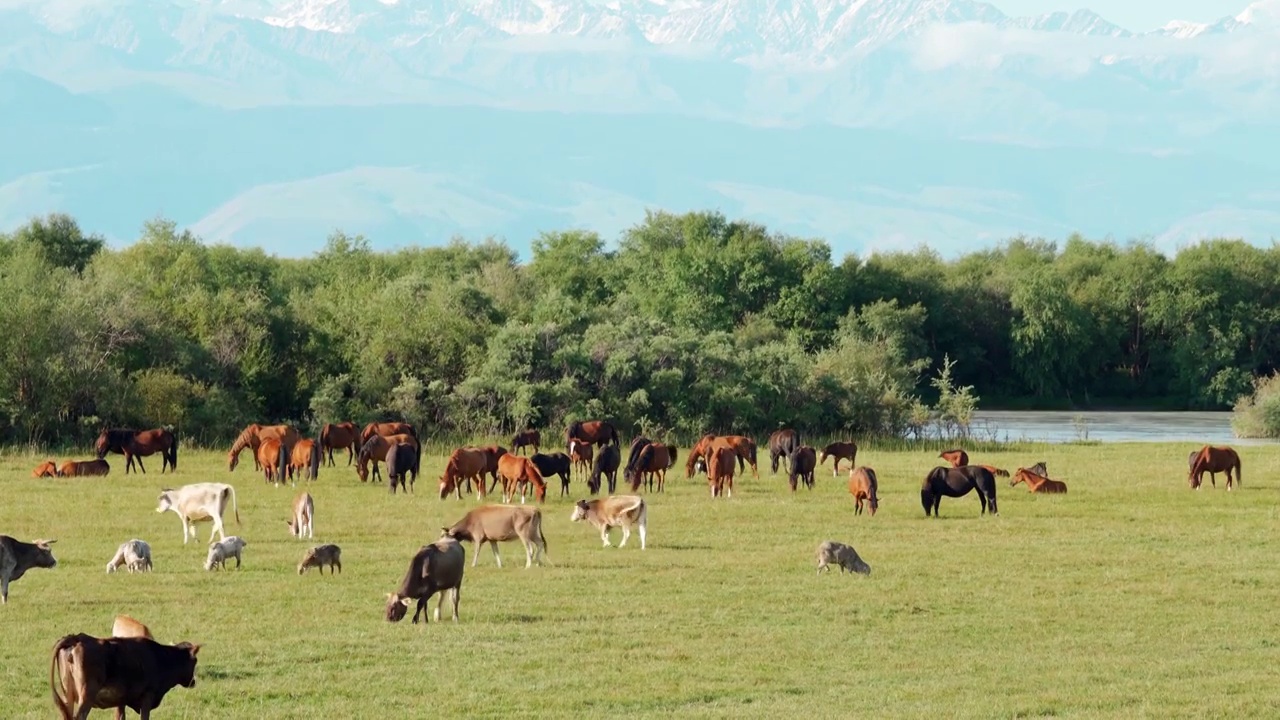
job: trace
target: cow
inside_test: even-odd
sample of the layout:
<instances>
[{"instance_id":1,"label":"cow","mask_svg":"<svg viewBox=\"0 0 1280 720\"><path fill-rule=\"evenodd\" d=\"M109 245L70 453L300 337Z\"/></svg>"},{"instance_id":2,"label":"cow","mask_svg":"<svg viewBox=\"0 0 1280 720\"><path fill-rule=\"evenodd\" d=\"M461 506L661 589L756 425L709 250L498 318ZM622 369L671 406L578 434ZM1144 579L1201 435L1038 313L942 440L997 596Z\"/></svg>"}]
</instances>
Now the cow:
<instances>
[{"instance_id":1,"label":"cow","mask_svg":"<svg viewBox=\"0 0 1280 720\"><path fill-rule=\"evenodd\" d=\"M544 478L548 478L553 475L560 476L562 489L561 495L569 494L571 463L569 456L564 453L557 452L550 454L535 453L530 459Z\"/></svg>"},{"instance_id":2,"label":"cow","mask_svg":"<svg viewBox=\"0 0 1280 720\"><path fill-rule=\"evenodd\" d=\"M830 573L829 563L835 563L840 567L842 575L845 571L870 575L871 569L858 555L853 547L837 542L828 540L821 543L817 549L818 571L819 575L824 569Z\"/></svg>"},{"instance_id":3,"label":"cow","mask_svg":"<svg viewBox=\"0 0 1280 720\"><path fill-rule=\"evenodd\" d=\"M150 545L144 541L135 538L121 544L113 557L106 565L106 573L114 573L121 565L125 565L129 573L153 570Z\"/></svg>"},{"instance_id":4,"label":"cow","mask_svg":"<svg viewBox=\"0 0 1280 720\"><path fill-rule=\"evenodd\" d=\"M512 505L487 505L473 509L452 526L443 528L442 536L461 541L470 540L474 543L473 567L477 566L481 545L485 542L489 542L498 567L502 566L497 543L518 539L522 542L526 551L526 568L530 567L535 559L540 566L547 550L547 544L542 529L542 514L538 508Z\"/></svg>"},{"instance_id":5,"label":"cow","mask_svg":"<svg viewBox=\"0 0 1280 720\"><path fill-rule=\"evenodd\" d=\"M312 567L319 568L319 573L323 576L323 567L328 564L332 574L335 570L340 573L342 568L340 556L341 551L339 546L332 544L326 544L313 547L308 550L296 569L300 576L306 570Z\"/></svg>"},{"instance_id":6,"label":"cow","mask_svg":"<svg viewBox=\"0 0 1280 720\"><path fill-rule=\"evenodd\" d=\"M576 503L570 518L573 522L586 520L600 530L604 547L610 547L609 532L614 527L621 527L623 533L622 540L618 547L623 547L629 538L632 525L637 526L639 533L641 551L646 548L647 522L647 508L643 498L633 495L616 495L590 501L580 500Z\"/></svg>"},{"instance_id":7,"label":"cow","mask_svg":"<svg viewBox=\"0 0 1280 720\"><path fill-rule=\"evenodd\" d=\"M53 647L50 670L50 682L55 706L64 720L87 718L91 709L116 709L116 720L123 720L126 707L134 709L146 720L170 690L179 685L189 688L196 686L195 672L200 645L184 642L169 646L144 637L117 637L101 639L81 633L61 637Z\"/></svg>"},{"instance_id":8,"label":"cow","mask_svg":"<svg viewBox=\"0 0 1280 720\"><path fill-rule=\"evenodd\" d=\"M117 615L114 621L112 629L112 637L117 637L121 638L130 637L139 637L154 640L152 633L146 625L127 615Z\"/></svg>"},{"instance_id":9,"label":"cow","mask_svg":"<svg viewBox=\"0 0 1280 720\"><path fill-rule=\"evenodd\" d=\"M248 545L244 540L237 536L230 536L218 542L211 542L204 568L211 571L215 566L226 569L226 560L235 557L237 570L241 567L241 550Z\"/></svg>"},{"instance_id":10,"label":"cow","mask_svg":"<svg viewBox=\"0 0 1280 720\"><path fill-rule=\"evenodd\" d=\"M36 478L57 477L59 472L55 461L51 460L47 460L34 468L32 472L32 477Z\"/></svg>"},{"instance_id":11,"label":"cow","mask_svg":"<svg viewBox=\"0 0 1280 720\"><path fill-rule=\"evenodd\" d=\"M309 492L304 491L295 498L292 510L293 518L286 521L292 535L300 539L304 537L314 538L313 526L314 508L313 498Z\"/></svg>"},{"instance_id":12,"label":"cow","mask_svg":"<svg viewBox=\"0 0 1280 720\"><path fill-rule=\"evenodd\" d=\"M412 558L408 570L397 591L387 594L386 619L390 622L398 622L406 616L408 606L416 599L417 605L412 621L416 624L421 614L427 623L424 611L431 596L439 591L440 597L435 612L435 621L440 622L440 609L443 603L445 590L450 591L452 603L452 621L458 622L459 594L465 568L465 550L462 544L451 538L440 538L435 543L422 546Z\"/></svg>"},{"instance_id":13,"label":"cow","mask_svg":"<svg viewBox=\"0 0 1280 720\"><path fill-rule=\"evenodd\" d=\"M57 562L49 546L57 541L40 539L30 543L21 542L7 535L0 535L0 604L7 603L8 590L10 583L18 580L31 568L55 569Z\"/></svg>"},{"instance_id":14,"label":"cow","mask_svg":"<svg viewBox=\"0 0 1280 720\"><path fill-rule=\"evenodd\" d=\"M222 540L226 537L223 528L223 515L229 497L235 512L236 523L240 524L234 488L227 483L193 483L176 489L163 489L159 497L156 512L174 511L181 518L184 544L196 536L195 523L210 521L214 525L209 538L211 542L215 534Z\"/></svg>"},{"instance_id":15,"label":"cow","mask_svg":"<svg viewBox=\"0 0 1280 720\"><path fill-rule=\"evenodd\" d=\"M110 464L104 459L85 461L68 461L63 464L58 471L58 477L108 476L110 470Z\"/></svg>"}]
</instances>

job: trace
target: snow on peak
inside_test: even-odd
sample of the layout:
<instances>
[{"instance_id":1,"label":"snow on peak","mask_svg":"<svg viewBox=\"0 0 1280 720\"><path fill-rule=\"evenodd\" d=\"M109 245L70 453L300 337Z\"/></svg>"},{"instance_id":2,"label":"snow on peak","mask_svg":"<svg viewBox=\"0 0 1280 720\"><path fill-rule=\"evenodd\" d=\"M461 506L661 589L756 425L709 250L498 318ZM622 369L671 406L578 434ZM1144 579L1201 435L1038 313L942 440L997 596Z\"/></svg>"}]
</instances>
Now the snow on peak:
<instances>
[{"instance_id":1,"label":"snow on peak","mask_svg":"<svg viewBox=\"0 0 1280 720\"><path fill-rule=\"evenodd\" d=\"M1157 31L1160 34L1175 38L1184 39L1195 37L1205 32L1209 29L1209 25L1205 23L1201 23L1179 20L1172 20Z\"/></svg>"},{"instance_id":2,"label":"snow on peak","mask_svg":"<svg viewBox=\"0 0 1280 720\"><path fill-rule=\"evenodd\" d=\"M1234 17L1236 21L1243 24L1269 28L1275 27L1280 29L1280 0L1258 0L1247 7L1238 15Z\"/></svg>"}]
</instances>

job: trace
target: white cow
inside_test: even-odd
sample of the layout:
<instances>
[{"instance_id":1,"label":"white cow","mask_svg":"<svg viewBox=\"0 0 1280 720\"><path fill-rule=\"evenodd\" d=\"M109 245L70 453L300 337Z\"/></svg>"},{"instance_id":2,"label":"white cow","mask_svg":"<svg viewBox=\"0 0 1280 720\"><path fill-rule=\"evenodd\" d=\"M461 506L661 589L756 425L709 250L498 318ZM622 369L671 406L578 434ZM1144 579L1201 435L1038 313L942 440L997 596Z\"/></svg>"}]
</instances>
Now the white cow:
<instances>
[{"instance_id":1,"label":"white cow","mask_svg":"<svg viewBox=\"0 0 1280 720\"><path fill-rule=\"evenodd\" d=\"M293 519L286 521L290 529L291 534L298 538L309 537L314 538L313 529L314 505L313 498L310 493L305 491L295 498L293 505Z\"/></svg>"},{"instance_id":2,"label":"white cow","mask_svg":"<svg viewBox=\"0 0 1280 720\"><path fill-rule=\"evenodd\" d=\"M113 558L106 564L106 572L111 573L116 571L121 565L125 565L130 573L152 570L152 563L150 545L144 541L134 538L120 545Z\"/></svg>"},{"instance_id":3,"label":"white cow","mask_svg":"<svg viewBox=\"0 0 1280 720\"><path fill-rule=\"evenodd\" d=\"M156 511L160 513L171 510L180 516L183 526L184 545L196 536L195 523L211 521L213 525L210 537L211 543L215 534L221 539L226 538L223 528L223 515L229 497L232 503L237 524L240 524L236 502L234 488L228 484L211 482L186 485L176 489L164 489L160 495Z\"/></svg>"},{"instance_id":4,"label":"white cow","mask_svg":"<svg viewBox=\"0 0 1280 720\"><path fill-rule=\"evenodd\" d=\"M643 498L633 495L617 495L589 501L579 500L575 505L570 518L574 522L586 520L600 530L604 547L610 547L609 532L613 527L621 527L623 532L622 540L618 547L624 546L631 535L631 526L636 526L640 536L640 546L643 551L646 546L647 524L647 508Z\"/></svg>"}]
</instances>

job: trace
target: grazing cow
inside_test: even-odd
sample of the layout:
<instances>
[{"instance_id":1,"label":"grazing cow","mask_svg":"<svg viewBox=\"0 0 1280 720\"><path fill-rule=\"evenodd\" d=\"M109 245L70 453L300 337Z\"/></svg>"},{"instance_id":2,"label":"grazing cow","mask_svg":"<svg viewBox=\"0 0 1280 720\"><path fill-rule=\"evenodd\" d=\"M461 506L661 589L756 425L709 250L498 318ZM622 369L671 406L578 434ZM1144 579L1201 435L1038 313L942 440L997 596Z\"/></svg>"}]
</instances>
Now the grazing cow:
<instances>
[{"instance_id":1,"label":"grazing cow","mask_svg":"<svg viewBox=\"0 0 1280 720\"><path fill-rule=\"evenodd\" d=\"M484 450L477 448L457 448L448 458L444 472L439 481L439 496L443 501L451 492L456 494L458 499L462 499L462 486L464 479L469 486L474 478L479 484L479 494L483 498L486 494L483 476L490 464L490 455Z\"/></svg>"},{"instance_id":2,"label":"grazing cow","mask_svg":"<svg viewBox=\"0 0 1280 720\"><path fill-rule=\"evenodd\" d=\"M161 513L171 510L180 516L182 523L182 530L185 545L189 539L194 539L196 532L194 524L207 521L212 522L213 526L210 537L211 542L216 533L222 540L226 537L223 528L223 516L228 499L232 502L236 522L240 525L234 487L223 483L197 483L183 486L177 489L163 489L160 495L156 512Z\"/></svg>"},{"instance_id":3,"label":"grazing cow","mask_svg":"<svg viewBox=\"0 0 1280 720\"><path fill-rule=\"evenodd\" d=\"M393 442L387 451L385 459L390 493L395 495L397 483L402 491L411 492L419 470L419 460L420 454L417 449L406 443ZM407 476L410 481L406 490L405 480Z\"/></svg>"},{"instance_id":4,"label":"grazing cow","mask_svg":"<svg viewBox=\"0 0 1280 720\"><path fill-rule=\"evenodd\" d=\"M544 478L556 475L561 479L562 490L561 495L569 494L571 462L569 456L564 453L557 452L552 454L535 453L530 459Z\"/></svg>"},{"instance_id":5,"label":"grazing cow","mask_svg":"<svg viewBox=\"0 0 1280 720\"><path fill-rule=\"evenodd\" d=\"M520 493L520 503L524 504L528 486L532 485L534 494L539 503L545 502L546 488L545 482L536 465L528 458L510 454L504 454L499 458L498 467L498 472L503 481L503 501L509 503L518 489Z\"/></svg>"},{"instance_id":6,"label":"grazing cow","mask_svg":"<svg viewBox=\"0 0 1280 720\"><path fill-rule=\"evenodd\" d=\"M594 453L594 445L587 443L571 443L570 454L575 469L585 474L589 474L593 465Z\"/></svg>"},{"instance_id":7,"label":"grazing cow","mask_svg":"<svg viewBox=\"0 0 1280 720\"><path fill-rule=\"evenodd\" d=\"M131 637L136 637L154 640L152 633L146 625L127 615L117 615L114 621L112 629L112 637L124 638Z\"/></svg>"},{"instance_id":8,"label":"grazing cow","mask_svg":"<svg viewBox=\"0 0 1280 720\"><path fill-rule=\"evenodd\" d=\"M621 527L623 534L619 547L624 547L630 536L630 529L634 524L639 530L641 551L645 549L647 532L647 508L643 498L633 495L618 495L589 501L581 499L576 503L571 515L571 521L575 522L585 520L599 529L604 547L610 547L609 532L614 527Z\"/></svg>"},{"instance_id":9,"label":"grazing cow","mask_svg":"<svg viewBox=\"0 0 1280 720\"><path fill-rule=\"evenodd\" d=\"M32 472L32 477L36 478L57 477L59 472L57 466L53 460L48 460L35 467Z\"/></svg>"},{"instance_id":10,"label":"grazing cow","mask_svg":"<svg viewBox=\"0 0 1280 720\"><path fill-rule=\"evenodd\" d=\"M616 491L617 473L621 460L621 454L617 444L603 446L595 457L588 483L590 491L593 495L601 491L601 477L602 473L608 480L609 493Z\"/></svg>"},{"instance_id":11,"label":"grazing cow","mask_svg":"<svg viewBox=\"0 0 1280 720\"><path fill-rule=\"evenodd\" d=\"M330 568L332 574L335 570L340 573L342 568L340 556L341 551L339 546L332 544L326 544L309 548L297 568L299 576L306 570L312 567L319 568L319 573L323 576L323 567L327 564Z\"/></svg>"},{"instance_id":12,"label":"grazing cow","mask_svg":"<svg viewBox=\"0 0 1280 720\"><path fill-rule=\"evenodd\" d=\"M288 468L289 480L296 486L296 480L299 476L308 481L314 481L318 479L318 474L322 461L320 443L310 439L301 439L292 447Z\"/></svg>"},{"instance_id":13,"label":"grazing cow","mask_svg":"<svg viewBox=\"0 0 1280 720\"><path fill-rule=\"evenodd\" d=\"M814 486L814 473L817 463L817 456L815 448L806 445L798 448L790 455L790 463L788 481L790 489L793 493L797 490L798 480L803 482L811 491Z\"/></svg>"},{"instance_id":14,"label":"grazing cow","mask_svg":"<svg viewBox=\"0 0 1280 720\"><path fill-rule=\"evenodd\" d=\"M304 537L313 538L314 501L310 493L305 491L295 498L292 509L293 518L286 521L293 536L300 539Z\"/></svg>"},{"instance_id":15,"label":"grazing cow","mask_svg":"<svg viewBox=\"0 0 1280 720\"><path fill-rule=\"evenodd\" d=\"M176 686L191 688L196 685L195 672L200 645L184 642L169 646L144 637L117 637L100 639L82 633L61 637L53 647L50 671L50 682L55 706L64 720L84 720L92 709L116 709L116 720L123 720L126 707L133 709L145 720L155 708L160 706L165 695Z\"/></svg>"},{"instance_id":16,"label":"grazing cow","mask_svg":"<svg viewBox=\"0 0 1280 720\"><path fill-rule=\"evenodd\" d=\"M536 454L540 451L540 432L535 429L527 429L514 435L512 441L512 453L518 453L524 448L528 446L532 446ZM528 454L526 449L525 454Z\"/></svg>"},{"instance_id":17,"label":"grazing cow","mask_svg":"<svg viewBox=\"0 0 1280 720\"><path fill-rule=\"evenodd\" d=\"M937 518L941 498L945 496L959 498L976 489L982 506L981 514L986 514L989 506L992 515L997 515L996 483L993 474L986 467L975 465L967 465L951 468L942 466L936 467L927 475L922 484L921 493L921 501L927 517L931 514Z\"/></svg>"},{"instance_id":18,"label":"grazing cow","mask_svg":"<svg viewBox=\"0 0 1280 720\"><path fill-rule=\"evenodd\" d=\"M462 541L473 541L473 567L477 565L481 544L488 542L493 552L497 566L502 566L496 543L519 539L526 550L526 569L536 561L540 566L547 551L547 544L542 531L542 514L539 508L509 505L487 505L473 509L452 526L443 528L443 536Z\"/></svg>"},{"instance_id":19,"label":"grazing cow","mask_svg":"<svg viewBox=\"0 0 1280 720\"><path fill-rule=\"evenodd\" d=\"M7 603L9 583L19 580L31 568L41 568L52 569L58 564L49 546L56 540L37 540L32 543L25 543L6 535L0 535L0 604Z\"/></svg>"},{"instance_id":20,"label":"grazing cow","mask_svg":"<svg viewBox=\"0 0 1280 720\"><path fill-rule=\"evenodd\" d=\"M852 547L838 542L828 540L821 543L817 549L817 571L819 575L824 569L830 573L829 564L837 564L841 569L842 574L847 571L851 573L870 574L872 569L863 561Z\"/></svg>"},{"instance_id":21,"label":"grazing cow","mask_svg":"<svg viewBox=\"0 0 1280 720\"><path fill-rule=\"evenodd\" d=\"M712 498L726 494L728 498L732 498L732 491L736 459L736 455L733 449L727 446L715 447L708 451L709 459L707 466L707 475Z\"/></svg>"},{"instance_id":22,"label":"grazing cow","mask_svg":"<svg viewBox=\"0 0 1280 720\"><path fill-rule=\"evenodd\" d=\"M244 540L237 536L230 536L218 542L210 542L209 551L204 567L207 571L211 571L215 566L225 570L227 560L234 556L237 570L241 567L241 550L248 545Z\"/></svg>"},{"instance_id":23,"label":"grazing cow","mask_svg":"<svg viewBox=\"0 0 1280 720\"><path fill-rule=\"evenodd\" d=\"M68 461L63 464L57 474L62 477L99 476L107 476L110 471L110 465L106 460L100 459L86 461Z\"/></svg>"},{"instance_id":24,"label":"grazing cow","mask_svg":"<svg viewBox=\"0 0 1280 720\"><path fill-rule=\"evenodd\" d=\"M440 622L440 609L443 603L445 591L450 591L452 603L452 621L459 621L458 609L460 588L465 568L465 549L456 539L442 537L432 544L422 546L411 560L409 568L397 591L387 594L386 619L391 622L400 622L404 617L411 602L418 600L412 622L416 624L422 614L424 623L427 622L424 611L431 596L439 591L440 595L435 612L435 620Z\"/></svg>"},{"instance_id":25,"label":"grazing cow","mask_svg":"<svg viewBox=\"0 0 1280 720\"><path fill-rule=\"evenodd\" d=\"M824 464L827 457L833 457L833 477L838 477L838 470L839 464L842 459L847 459L851 467L855 465L857 450L857 444L851 441L849 442L833 442L824 447L821 453L818 463L820 465Z\"/></svg>"},{"instance_id":26,"label":"grazing cow","mask_svg":"<svg viewBox=\"0 0 1280 720\"><path fill-rule=\"evenodd\" d=\"M150 545L144 541L135 538L121 544L113 557L106 565L106 573L114 573L121 565L125 565L129 573L153 570Z\"/></svg>"},{"instance_id":27,"label":"grazing cow","mask_svg":"<svg viewBox=\"0 0 1280 720\"><path fill-rule=\"evenodd\" d=\"M862 514L865 500L869 505L870 515L874 516L878 508L878 481L875 471L869 467L862 466L854 468L850 471L848 488L855 501L855 515Z\"/></svg>"}]
</instances>

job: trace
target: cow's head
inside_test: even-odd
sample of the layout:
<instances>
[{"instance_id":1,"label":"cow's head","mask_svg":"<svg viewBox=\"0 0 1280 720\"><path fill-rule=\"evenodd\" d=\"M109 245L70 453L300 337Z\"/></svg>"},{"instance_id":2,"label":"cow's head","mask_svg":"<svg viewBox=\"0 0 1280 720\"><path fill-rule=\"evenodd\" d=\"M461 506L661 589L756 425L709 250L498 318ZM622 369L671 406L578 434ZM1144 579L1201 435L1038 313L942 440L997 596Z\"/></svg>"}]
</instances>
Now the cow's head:
<instances>
[{"instance_id":1,"label":"cow's head","mask_svg":"<svg viewBox=\"0 0 1280 720\"><path fill-rule=\"evenodd\" d=\"M50 546L55 540L37 539L33 544L36 550L33 556L32 563L33 567L44 568L56 568L57 562L52 553Z\"/></svg>"},{"instance_id":2,"label":"cow's head","mask_svg":"<svg viewBox=\"0 0 1280 720\"><path fill-rule=\"evenodd\" d=\"M174 507L172 498L170 494L172 489L163 489L159 497L156 512L162 513L171 509Z\"/></svg>"},{"instance_id":3,"label":"cow's head","mask_svg":"<svg viewBox=\"0 0 1280 720\"><path fill-rule=\"evenodd\" d=\"M584 500L580 500L575 503L575 505L571 515L571 521L579 521L586 518L589 508L588 502Z\"/></svg>"},{"instance_id":4,"label":"cow's head","mask_svg":"<svg viewBox=\"0 0 1280 720\"><path fill-rule=\"evenodd\" d=\"M184 641L176 644L175 648L186 650L188 654L181 662L175 663L174 667L178 681L184 687L191 688L196 686L195 673L197 658L201 645Z\"/></svg>"},{"instance_id":5,"label":"cow's head","mask_svg":"<svg viewBox=\"0 0 1280 720\"><path fill-rule=\"evenodd\" d=\"M401 597L395 593L387 593L386 618L389 622L400 622L406 615L408 606L412 603L413 598L405 597Z\"/></svg>"}]
</instances>

